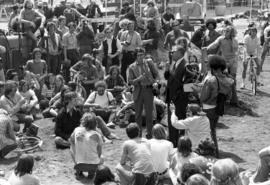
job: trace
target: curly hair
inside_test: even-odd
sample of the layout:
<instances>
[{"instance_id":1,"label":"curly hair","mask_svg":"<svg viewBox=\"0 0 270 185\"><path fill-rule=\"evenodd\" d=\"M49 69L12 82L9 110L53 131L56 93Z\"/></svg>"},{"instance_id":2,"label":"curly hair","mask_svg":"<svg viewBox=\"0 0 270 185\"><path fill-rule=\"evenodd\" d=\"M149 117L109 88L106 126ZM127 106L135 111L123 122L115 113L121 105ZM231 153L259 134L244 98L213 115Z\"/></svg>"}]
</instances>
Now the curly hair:
<instances>
[{"instance_id":1,"label":"curly hair","mask_svg":"<svg viewBox=\"0 0 270 185\"><path fill-rule=\"evenodd\" d=\"M86 128L86 130L95 130L97 125L97 120L96 116L92 113L85 113L82 117L80 121L82 126Z\"/></svg>"},{"instance_id":2,"label":"curly hair","mask_svg":"<svg viewBox=\"0 0 270 185\"><path fill-rule=\"evenodd\" d=\"M209 25L212 24L215 30L217 26L217 23L215 19L210 18L210 20L209 18L206 22L206 25L207 29Z\"/></svg>"},{"instance_id":3,"label":"curly hair","mask_svg":"<svg viewBox=\"0 0 270 185\"><path fill-rule=\"evenodd\" d=\"M107 89L107 85L105 81L101 80L99 82L98 80L95 84L95 89L97 89L99 87L105 87L103 88Z\"/></svg>"}]
</instances>

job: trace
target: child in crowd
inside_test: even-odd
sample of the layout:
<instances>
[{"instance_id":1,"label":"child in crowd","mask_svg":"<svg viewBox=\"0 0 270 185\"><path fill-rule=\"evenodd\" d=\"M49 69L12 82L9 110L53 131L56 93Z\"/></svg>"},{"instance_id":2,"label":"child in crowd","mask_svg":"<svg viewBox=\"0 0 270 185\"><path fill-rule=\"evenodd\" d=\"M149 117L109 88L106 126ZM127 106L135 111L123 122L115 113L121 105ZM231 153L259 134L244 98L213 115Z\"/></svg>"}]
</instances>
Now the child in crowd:
<instances>
[{"instance_id":1,"label":"child in crowd","mask_svg":"<svg viewBox=\"0 0 270 185\"><path fill-rule=\"evenodd\" d=\"M34 164L34 157L30 155L23 154L18 161L17 166L16 166L14 171L9 178L8 183L9 181L10 185L40 185L40 182L37 176L32 175Z\"/></svg>"},{"instance_id":2,"label":"child in crowd","mask_svg":"<svg viewBox=\"0 0 270 185\"><path fill-rule=\"evenodd\" d=\"M94 177L97 170L99 164L101 163L102 143L103 142L100 134L96 131L97 123L96 116L90 113L85 113L82 118L81 121L81 126L77 127L73 132L70 138L72 156L75 163L76 175L79 178L83 176L83 171L87 171L88 172L88 176L91 180Z\"/></svg>"}]
</instances>

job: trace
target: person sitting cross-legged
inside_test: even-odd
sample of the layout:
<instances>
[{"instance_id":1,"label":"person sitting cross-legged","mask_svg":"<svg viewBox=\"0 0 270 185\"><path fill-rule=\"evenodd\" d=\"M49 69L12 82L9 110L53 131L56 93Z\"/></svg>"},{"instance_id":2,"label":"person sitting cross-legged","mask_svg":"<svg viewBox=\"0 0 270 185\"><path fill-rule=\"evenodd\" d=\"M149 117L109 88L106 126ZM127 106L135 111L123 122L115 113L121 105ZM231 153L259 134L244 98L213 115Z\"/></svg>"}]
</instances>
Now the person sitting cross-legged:
<instances>
[{"instance_id":1,"label":"person sitting cross-legged","mask_svg":"<svg viewBox=\"0 0 270 185\"><path fill-rule=\"evenodd\" d=\"M68 91L61 96L63 96L62 105L63 106L60 110L55 120L56 124L55 125L55 143L57 148L62 148L62 149L71 147L70 146L69 139L75 128L78 127L83 114L81 110L79 109L78 108L80 101L80 97L79 99L76 93L77 92L72 92ZM111 132L108 128L103 120L100 116L97 116L97 121L98 127L101 131L104 136L109 139L117 139L117 137L113 134Z\"/></svg>"},{"instance_id":2,"label":"person sitting cross-legged","mask_svg":"<svg viewBox=\"0 0 270 185\"><path fill-rule=\"evenodd\" d=\"M88 178L92 179L95 175L98 168L98 165L102 162L101 158L102 150L102 145L103 141L101 135L96 131L97 123L97 118L94 114L90 113L85 113L82 118L81 121L81 125L74 130L70 138L71 148L71 154L73 159L75 163L76 174L77 178L83 177L83 173L81 172L87 171L88 173Z\"/></svg>"},{"instance_id":3,"label":"person sitting cross-legged","mask_svg":"<svg viewBox=\"0 0 270 185\"><path fill-rule=\"evenodd\" d=\"M111 92L107 91L107 86L105 82L103 81L98 81L95 85L95 87L96 91L93 91L89 96L85 103L85 105L92 106L94 109L95 114L101 116L105 122L109 123L108 126L111 125L113 125L112 122L114 118L114 111L112 110L115 106L116 103L114 98Z\"/></svg>"},{"instance_id":4,"label":"person sitting cross-legged","mask_svg":"<svg viewBox=\"0 0 270 185\"><path fill-rule=\"evenodd\" d=\"M140 129L137 123L132 123L127 126L126 131L129 140L124 142L123 147L120 164L116 165L116 171L120 181L120 185L140 185L145 184L150 185L154 185L156 181L156 174L155 169L152 158L151 150L151 146L149 142L145 139L140 137ZM128 160L132 166L128 164Z\"/></svg>"}]
</instances>

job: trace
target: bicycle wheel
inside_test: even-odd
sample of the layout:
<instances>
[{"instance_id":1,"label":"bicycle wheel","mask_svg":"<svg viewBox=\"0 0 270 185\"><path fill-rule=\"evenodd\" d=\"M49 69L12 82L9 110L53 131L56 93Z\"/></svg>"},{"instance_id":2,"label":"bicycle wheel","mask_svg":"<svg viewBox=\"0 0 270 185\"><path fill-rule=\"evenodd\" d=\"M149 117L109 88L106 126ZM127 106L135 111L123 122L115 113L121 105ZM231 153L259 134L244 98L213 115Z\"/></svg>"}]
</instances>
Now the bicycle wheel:
<instances>
[{"instance_id":1,"label":"bicycle wheel","mask_svg":"<svg viewBox=\"0 0 270 185\"><path fill-rule=\"evenodd\" d=\"M255 95L257 94L257 81L256 76L254 76L251 78L252 88L252 94Z\"/></svg>"},{"instance_id":2,"label":"bicycle wheel","mask_svg":"<svg viewBox=\"0 0 270 185\"><path fill-rule=\"evenodd\" d=\"M15 152L22 153L33 151L42 146L43 142L40 138L34 137L33 137L24 136L19 138L17 143L18 145L17 150L16 148Z\"/></svg>"}]
</instances>

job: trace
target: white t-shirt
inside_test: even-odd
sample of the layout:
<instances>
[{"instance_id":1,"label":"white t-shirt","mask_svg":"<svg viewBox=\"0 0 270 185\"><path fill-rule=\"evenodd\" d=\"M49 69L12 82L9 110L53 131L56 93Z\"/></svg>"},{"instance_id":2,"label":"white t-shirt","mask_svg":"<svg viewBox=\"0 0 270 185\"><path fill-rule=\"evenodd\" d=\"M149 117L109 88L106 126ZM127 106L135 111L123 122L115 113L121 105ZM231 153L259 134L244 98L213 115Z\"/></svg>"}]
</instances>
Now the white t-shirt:
<instances>
[{"instance_id":1,"label":"white t-shirt","mask_svg":"<svg viewBox=\"0 0 270 185\"><path fill-rule=\"evenodd\" d=\"M155 170L159 173L161 173L165 171L165 170L169 168L169 158L173 156L174 152L173 145L170 141L164 140L153 139L149 140L151 147L152 158Z\"/></svg>"},{"instance_id":2,"label":"white t-shirt","mask_svg":"<svg viewBox=\"0 0 270 185\"><path fill-rule=\"evenodd\" d=\"M255 37L253 40L249 34L248 34L246 35L245 35L244 39L244 43L246 48L247 54L247 56L253 55L254 56L258 56L258 53L259 41L258 37Z\"/></svg>"},{"instance_id":3,"label":"white t-shirt","mask_svg":"<svg viewBox=\"0 0 270 185\"><path fill-rule=\"evenodd\" d=\"M20 177L15 175L14 171L9 178L8 183L9 181L10 185L40 185L39 179L35 176L31 174L26 174Z\"/></svg>"},{"instance_id":4,"label":"white t-shirt","mask_svg":"<svg viewBox=\"0 0 270 185\"><path fill-rule=\"evenodd\" d=\"M150 144L147 139L141 138L138 138L134 139L128 140L123 143L123 148L122 159L129 160L133 165L133 167L132 172L135 173L150 174L154 172L156 172L155 171L151 154L151 148Z\"/></svg>"},{"instance_id":5,"label":"white t-shirt","mask_svg":"<svg viewBox=\"0 0 270 185\"><path fill-rule=\"evenodd\" d=\"M77 164L83 163L86 164L99 164L100 162L100 158L98 155L97 147L98 145L102 145L102 139L100 135L97 131L93 130L88 131L84 128L86 127L77 127L74 131L71 137L75 142L75 147L73 152L75 155L75 160Z\"/></svg>"},{"instance_id":6,"label":"white t-shirt","mask_svg":"<svg viewBox=\"0 0 270 185\"><path fill-rule=\"evenodd\" d=\"M92 103L100 105L100 106L106 108L104 107L108 107L110 103L114 98L111 92L107 91L106 90L102 96L101 96L95 91L91 93L86 101L86 103Z\"/></svg>"}]
</instances>

